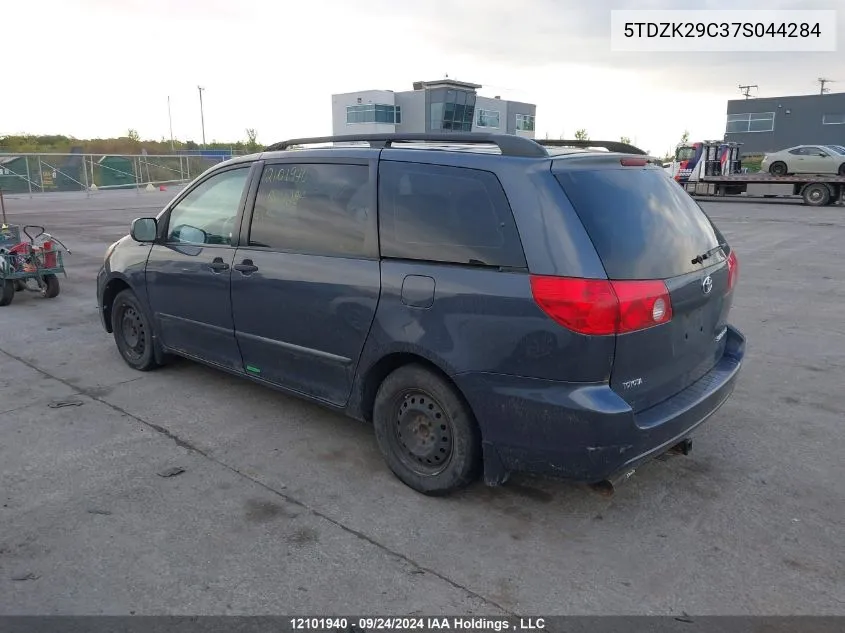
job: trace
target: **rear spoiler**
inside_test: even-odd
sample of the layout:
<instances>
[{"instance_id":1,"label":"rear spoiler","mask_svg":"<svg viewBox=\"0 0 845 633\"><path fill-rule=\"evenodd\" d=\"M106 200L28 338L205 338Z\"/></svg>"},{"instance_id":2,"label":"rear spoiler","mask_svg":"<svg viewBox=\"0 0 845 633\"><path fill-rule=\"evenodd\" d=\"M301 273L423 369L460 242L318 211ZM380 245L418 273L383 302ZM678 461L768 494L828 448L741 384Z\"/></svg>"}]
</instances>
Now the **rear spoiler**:
<instances>
[{"instance_id":1,"label":"rear spoiler","mask_svg":"<svg viewBox=\"0 0 845 633\"><path fill-rule=\"evenodd\" d=\"M597 148L603 148L613 152L642 155L647 155L646 152L632 145L625 143L613 141L577 140L578 139L568 140L544 139L540 140L534 139L537 143L544 146L557 147Z\"/></svg>"}]
</instances>

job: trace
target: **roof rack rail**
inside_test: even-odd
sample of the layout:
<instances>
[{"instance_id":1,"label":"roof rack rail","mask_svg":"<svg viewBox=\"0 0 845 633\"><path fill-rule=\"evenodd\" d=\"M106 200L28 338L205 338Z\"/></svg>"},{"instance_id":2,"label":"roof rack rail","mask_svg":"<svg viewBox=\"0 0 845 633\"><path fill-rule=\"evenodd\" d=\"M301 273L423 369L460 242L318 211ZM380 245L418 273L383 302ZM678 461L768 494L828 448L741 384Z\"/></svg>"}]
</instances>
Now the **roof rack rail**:
<instances>
[{"instance_id":1,"label":"roof rack rail","mask_svg":"<svg viewBox=\"0 0 845 633\"><path fill-rule=\"evenodd\" d=\"M612 152L646 155L647 153L639 148L629 144L615 141L605 141L583 140L574 139L570 140L543 139L534 142L544 146L557 147L572 147L587 148L598 147L607 149Z\"/></svg>"},{"instance_id":2,"label":"roof rack rail","mask_svg":"<svg viewBox=\"0 0 845 633\"><path fill-rule=\"evenodd\" d=\"M288 149L293 146L323 143L368 142L372 148L383 148L390 147L395 143L425 142L455 144L489 144L496 145L504 156L521 157L547 158L549 155L545 148L532 139L509 134L472 133L422 133L362 134L291 139L273 144L267 147L265 151L279 151Z\"/></svg>"}]
</instances>

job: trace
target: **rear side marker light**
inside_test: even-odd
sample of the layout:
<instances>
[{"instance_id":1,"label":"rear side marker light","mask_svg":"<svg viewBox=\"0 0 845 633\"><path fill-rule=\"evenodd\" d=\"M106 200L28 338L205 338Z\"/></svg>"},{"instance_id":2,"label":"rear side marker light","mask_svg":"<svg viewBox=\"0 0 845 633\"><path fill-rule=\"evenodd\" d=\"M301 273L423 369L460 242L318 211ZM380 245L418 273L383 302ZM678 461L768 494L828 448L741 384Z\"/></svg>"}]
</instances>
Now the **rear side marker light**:
<instances>
[{"instance_id":1,"label":"rear side marker light","mask_svg":"<svg viewBox=\"0 0 845 633\"><path fill-rule=\"evenodd\" d=\"M615 281L568 278L545 276L531 276L532 294L537 305L550 317L570 330L586 335L613 335L641 330L672 321L671 299L663 281Z\"/></svg>"},{"instance_id":2,"label":"rear side marker light","mask_svg":"<svg viewBox=\"0 0 845 633\"><path fill-rule=\"evenodd\" d=\"M739 268L738 259L733 249L730 254L727 261L728 269L728 293L734 289L738 280Z\"/></svg>"}]
</instances>

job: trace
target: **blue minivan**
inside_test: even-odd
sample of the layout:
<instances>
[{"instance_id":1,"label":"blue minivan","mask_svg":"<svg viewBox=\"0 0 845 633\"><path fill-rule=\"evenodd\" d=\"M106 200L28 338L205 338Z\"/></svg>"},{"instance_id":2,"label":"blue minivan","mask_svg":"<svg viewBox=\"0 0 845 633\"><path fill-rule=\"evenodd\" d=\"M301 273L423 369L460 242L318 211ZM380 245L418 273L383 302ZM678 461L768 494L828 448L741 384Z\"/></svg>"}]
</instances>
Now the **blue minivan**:
<instances>
[{"instance_id":1,"label":"blue minivan","mask_svg":"<svg viewBox=\"0 0 845 633\"><path fill-rule=\"evenodd\" d=\"M691 435L732 393L745 353L745 338L728 321L738 277L737 255L701 208L640 149L620 143L534 140L513 135L456 133L365 135L290 140L216 165L191 182L157 217L134 219L129 234L109 247L96 285L101 318L126 363L143 372L159 366L176 354L316 402L371 424L388 467L403 483L424 494L445 494L482 477L489 486L503 484L512 471L543 473L590 483L613 481L645 461L677 447L689 448Z\"/></svg>"}]
</instances>

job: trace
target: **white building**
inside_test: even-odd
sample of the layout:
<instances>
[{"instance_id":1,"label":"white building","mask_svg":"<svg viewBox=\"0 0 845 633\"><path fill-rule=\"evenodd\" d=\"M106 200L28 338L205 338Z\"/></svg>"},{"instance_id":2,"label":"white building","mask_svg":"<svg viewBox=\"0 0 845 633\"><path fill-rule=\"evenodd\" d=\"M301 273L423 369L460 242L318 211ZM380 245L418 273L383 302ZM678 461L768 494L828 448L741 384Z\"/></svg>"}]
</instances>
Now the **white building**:
<instances>
[{"instance_id":1,"label":"white building","mask_svg":"<svg viewBox=\"0 0 845 633\"><path fill-rule=\"evenodd\" d=\"M534 104L503 100L499 97L484 97L476 94L481 85L448 79L414 82L413 90L401 92L386 90L368 90L332 95L332 113L333 135L376 133L455 132L481 132L514 134L534 138L536 109Z\"/></svg>"}]
</instances>

